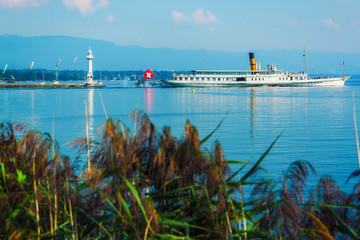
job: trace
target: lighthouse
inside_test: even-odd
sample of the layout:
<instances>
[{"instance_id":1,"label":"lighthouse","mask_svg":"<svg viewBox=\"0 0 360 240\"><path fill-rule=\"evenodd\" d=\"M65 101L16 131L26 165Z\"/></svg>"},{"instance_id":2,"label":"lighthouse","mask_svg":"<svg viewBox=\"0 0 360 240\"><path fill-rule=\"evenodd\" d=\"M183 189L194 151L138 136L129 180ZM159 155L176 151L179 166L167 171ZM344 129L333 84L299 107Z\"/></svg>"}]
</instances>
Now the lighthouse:
<instances>
[{"instance_id":1,"label":"lighthouse","mask_svg":"<svg viewBox=\"0 0 360 240\"><path fill-rule=\"evenodd\" d=\"M92 65L92 61L93 57L92 52L89 46L89 51L87 56L86 57L87 61L88 59L88 72L86 80L87 85L88 84L93 84L95 83L93 79L94 78L93 74Z\"/></svg>"}]
</instances>

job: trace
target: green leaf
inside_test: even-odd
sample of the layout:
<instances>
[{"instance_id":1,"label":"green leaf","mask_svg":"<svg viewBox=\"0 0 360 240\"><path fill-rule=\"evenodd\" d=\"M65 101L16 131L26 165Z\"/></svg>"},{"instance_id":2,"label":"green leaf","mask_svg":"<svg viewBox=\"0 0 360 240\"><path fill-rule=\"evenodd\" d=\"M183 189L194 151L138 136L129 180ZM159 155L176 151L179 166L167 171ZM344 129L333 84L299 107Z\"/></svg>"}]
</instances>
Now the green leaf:
<instances>
[{"instance_id":1,"label":"green leaf","mask_svg":"<svg viewBox=\"0 0 360 240\"><path fill-rule=\"evenodd\" d=\"M0 163L2 174L4 182L5 185L6 182L6 178L4 164L2 163Z\"/></svg>"},{"instance_id":2,"label":"green leaf","mask_svg":"<svg viewBox=\"0 0 360 240\"><path fill-rule=\"evenodd\" d=\"M236 160L227 160L225 161L229 164L246 164L244 165L251 164L249 162L245 162Z\"/></svg>"},{"instance_id":3,"label":"green leaf","mask_svg":"<svg viewBox=\"0 0 360 240\"><path fill-rule=\"evenodd\" d=\"M349 226L338 216L332 208L328 208L328 209L335 217L344 228L345 232L346 232L350 235L352 239L360 239L360 236Z\"/></svg>"},{"instance_id":4,"label":"green leaf","mask_svg":"<svg viewBox=\"0 0 360 240\"><path fill-rule=\"evenodd\" d=\"M194 225L192 225L186 222L184 222L173 220L167 219L163 219L161 220L162 224L174 226L186 227L195 228L195 229L208 230L205 228Z\"/></svg>"},{"instance_id":5,"label":"green leaf","mask_svg":"<svg viewBox=\"0 0 360 240\"><path fill-rule=\"evenodd\" d=\"M137 201L144 216L147 223L148 223L148 218L146 214L146 212L142 203L139 195L137 191L133 185L126 179L126 183L133 195Z\"/></svg>"},{"instance_id":6,"label":"green leaf","mask_svg":"<svg viewBox=\"0 0 360 240\"><path fill-rule=\"evenodd\" d=\"M130 222L131 225L137 237L137 239L141 239L136 230L136 227L133 221L132 216L127 203L126 202L122 196L121 198L121 203L125 211L129 218ZM124 217L123 217L119 211L110 200L109 198L105 196L101 191L100 193L101 195L112 208L121 219L122 221L126 221Z\"/></svg>"},{"instance_id":7,"label":"green leaf","mask_svg":"<svg viewBox=\"0 0 360 240\"><path fill-rule=\"evenodd\" d=\"M162 239L166 239L166 240L170 239L183 240L191 240L194 239L187 236L182 236L184 237L177 236L170 234L158 234L157 236L161 238Z\"/></svg>"},{"instance_id":8,"label":"green leaf","mask_svg":"<svg viewBox=\"0 0 360 240\"><path fill-rule=\"evenodd\" d=\"M255 172L257 168L267 155L275 144L282 134L281 132L278 136L273 142L270 146L266 151L255 164L241 179L241 182L245 182L247 179L248 178Z\"/></svg>"},{"instance_id":9,"label":"green leaf","mask_svg":"<svg viewBox=\"0 0 360 240\"><path fill-rule=\"evenodd\" d=\"M132 218L131 213L127 203L124 199L123 197L121 200L121 202L123 207L125 211L130 218L131 220Z\"/></svg>"},{"instance_id":10,"label":"green leaf","mask_svg":"<svg viewBox=\"0 0 360 240\"><path fill-rule=\"evenodd\" d=\"M21 210L25 209L26 210L28 209L24 208L25 204L27 204L29 202L29 198L25 198L22 203L15 208L11 213L9 217L10 218L15 218L20 211ZM9 220L8 218L7 221Z\"/></svg>"},{"instance_id":11,"label":"green leaf","mask_svg":"<svg viewBox=\"0 0 360 240\"><path fill-rule=\"evenodd\" d=\"M95 223L108 235L111 240L112 238L112 237L110 233L108 231L102 224L100 221L100 223L95 219L86 213L83 209L79 208L80 213L81 212L87 217Z\"/></svg>"},{"instance_id":12,"label":"green leaf","mask_svg":"<svg viewBox=\"0 0 360 240\"><path fill-rule=\"evenodd\" d=\"M222 123L225 119L225 118L229 113L229 111L228 111L223 118L219 123L215 129L208 135L202 140L200 142L201 145L209 139L218 129L221 125Z\"/></svg>"},{"instance_id":13,"label":"green leaf","mask_svg":"<svg viewBox=\"0 0 360 240\"><path fill-rule=\"evenodd\" d=\"M237 176L240 171L246 167L246 165L244 165L241 167L233 174L227 179L227 182L229 182L236 176Z\"/></svg>"},{"instance_id":14,"label":"green leaf","mask_svg":"<svg viewBox=\"0 0 360 240\"><path fill-rule=\"evenodd\" d=\"M17 169L16 170L18 178L18 183L20 184L26 179L26 175L23 174L21 170Z\"/></svg>"}]
</instances>

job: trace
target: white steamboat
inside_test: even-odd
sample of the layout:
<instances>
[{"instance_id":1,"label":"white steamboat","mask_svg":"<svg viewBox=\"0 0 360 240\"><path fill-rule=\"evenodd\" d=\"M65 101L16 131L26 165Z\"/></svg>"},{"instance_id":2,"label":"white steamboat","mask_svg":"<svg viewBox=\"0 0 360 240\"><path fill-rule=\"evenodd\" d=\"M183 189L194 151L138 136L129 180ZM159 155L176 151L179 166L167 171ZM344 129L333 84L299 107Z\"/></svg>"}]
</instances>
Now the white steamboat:
<instances>
[{"instance_id":1,"label":"white steamboat","mask_svg":"<svg viewBox=\"0 0 360 240\"><path fill-rule=\"evenodd\" d=\"M337 77L330 77L308 78L306 71L301 73L289 73L277 69L275 64L269 64L266 70L258 70L255 62L254 53L249 53L251 70L195 70L190 74L173 74L173 80L161 80L166 84L171 86L182 87L231 87L235 86L242 87L267 86L344 86L345 81L350 78L349 76Z\"/></svg>"}]
</instances>

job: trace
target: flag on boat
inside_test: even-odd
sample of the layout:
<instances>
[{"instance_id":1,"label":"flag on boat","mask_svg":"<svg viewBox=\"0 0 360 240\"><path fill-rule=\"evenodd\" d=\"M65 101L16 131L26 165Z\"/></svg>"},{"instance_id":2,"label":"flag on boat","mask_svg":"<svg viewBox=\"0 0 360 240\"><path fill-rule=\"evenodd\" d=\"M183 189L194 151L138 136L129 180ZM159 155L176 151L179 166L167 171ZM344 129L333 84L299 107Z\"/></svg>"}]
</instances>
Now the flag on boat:
<instances>
[{"instance_id":1,"label":"flag on boat","mask_svg":"<svg viewBox=\"0 0 360 240\"><path fill-rule=\"evenodd\" d=\"M144 75L142 76L146 79L149 79L154 77L155 75L151 72L152 71L148 68Z\"/></svg>"},{"instance_id":2,"label":"flag on boat","mask_svg":"<svg viewBox=\"0 0 360 240\"><path fill-rule=\"evenodd\" d=\"M72 65L73 67L77 59L77 57L75 57L73 61Z\"/></svg>"},{"instance_id":3,"label":"flag on boat","mask_svg":"<svg viewBox=\"0 0 360 240\"><path fill-rule=\"evenodd\" d=\"M30 67L30 70L33 68L34 62L33 60Z\"/></svg>"},{"instance_id":4,"label":"flag on boat","mask_svg":"<svg viewBox=\"0 0 360 240\"><path fill-rule=\"evenodd\" d=\"M344 62L340 62L342 63L339 65L343 66L344 64Z\"/></svg>"},{"instance_id":5,"label":"flag on boat","mask_svg":"<svg viewBox=\"0 0 360 240\"><path fill-rule=\"evenodd\" d=\"M8 64L6 64L2 73L4 74L7 68Z\"/></svg>"},{"instance_id":6,"label":"flag on boat","mask_svg":"<svg viewBox=\"0 0 360 240\"><path fill-rule=\"evenodd\" d=\"M56 67L58 67L60 63L61 59L59 59L56 65Z\"/></svg>"}]
</instances>

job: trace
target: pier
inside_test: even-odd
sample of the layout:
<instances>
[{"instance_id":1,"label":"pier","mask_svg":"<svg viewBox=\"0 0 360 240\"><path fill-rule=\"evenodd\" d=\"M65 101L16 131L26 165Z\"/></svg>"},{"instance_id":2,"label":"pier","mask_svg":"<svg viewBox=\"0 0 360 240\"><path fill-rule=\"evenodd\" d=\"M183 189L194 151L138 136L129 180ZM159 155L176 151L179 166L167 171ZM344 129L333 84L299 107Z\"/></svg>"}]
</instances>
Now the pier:
<instances>
[{"instance_id":1,"label":"pier","mask_svg":"<svg viewBox=\"0 0 360 240\"><path fill-rule=\"evenodd\" d=\"M17 82L13 76L12 77L13 80L9 81L5 83L4 81L0 81L0 89L3 88L102 88L107 86L102 85L101 78L99 82L94 80L92 64L93 56L91 50L89 46L88 56L87 54L86 58L88 61L88 73L86 77L86 79L84 83L59 83L57 69L59 65L61 59L59 59L56 65L56 80L55 80L51 83L46 84L45 81L44 81L37 83L17 83ZM30 69L31 70L33 66L34 62L32 62ZM5 71L7 66L7 65L3 71L3 75ZM43 79L44 77L44 72L43 74Z\"/></svg>"},{"instance_id":2,"label":"pier","mask_svg":"<svg viewBox=\"0 0 360 240\"><path fill-rule=\"evenodd\" d=\"M12 84L4 83L5 84L0 83L0 88L90 88L102 88L106 86L102 85L94 85L86 86L83 84L78 83L60 84L49 84L27 83L15 83L17 84L10 83Z\"/></svg>"}]
</instances>

